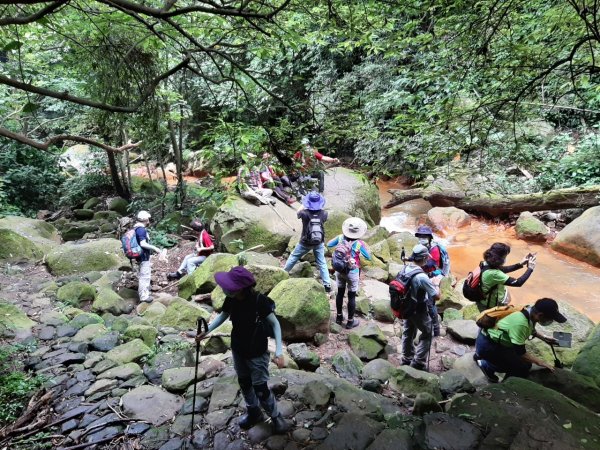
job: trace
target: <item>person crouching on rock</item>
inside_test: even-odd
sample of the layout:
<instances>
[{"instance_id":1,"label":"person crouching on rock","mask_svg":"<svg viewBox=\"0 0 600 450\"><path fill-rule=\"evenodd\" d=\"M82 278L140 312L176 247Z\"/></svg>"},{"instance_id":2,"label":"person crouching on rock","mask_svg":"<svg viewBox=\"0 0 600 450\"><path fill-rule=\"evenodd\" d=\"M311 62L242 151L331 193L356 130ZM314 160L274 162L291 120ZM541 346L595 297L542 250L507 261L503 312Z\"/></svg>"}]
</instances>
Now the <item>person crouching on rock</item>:
<instances>
[{"instance_id":1,"label":"person crouching on rock","mask_svg":"<svg viewBox=\"0 0 600 450\"><path fill-rule=\"evenodd\" d=\"M195 248L195 253L186 255L179 268L176 272L171 272L167 274L167 279L170 281L179 279L183 276L184 272L189 275L199 266L203 263L206 258L211 254L214 249L214 244L210 235L200 220L196 219L191 223L191 228L199 233Z\"/></svg>"},{"instance_id":2,"label":"person crouching on rock","mask_svg":"<svg viewBox=\"0 0 600 450\"><path fill-rule=\"evenodd\" d=\"M423 244L416 244L409 259L415 265L406 265L401 267L399 274L408 277L412 276L409 286L409 295L416 305L416 309L409 317L405 317L403 321L402 346L402 365L408 365L419 370L425 370L431 345L433 331L432 320L427 308L427 296L434 301L439 300L440 296L438 283L438 279L430 279L423 269L430 257L428 250ZM414 342L418 331L422 332L416 350Z\"/></svg>"},{"instance_id":3,"label":"person crouching on rock","mask_svg":"<svg viewBox=\"0 0 600 450\"><path fill-rule=\"evenodd\" d=\"M208 333L196 336L198 342L229 318L232 322L231 343L234 367L247 409L247 413L240 418L239 427L246 430L265 420L261 408L271 417L274 434L286 433L290 427L278 411L276 398L268 386L269 372L269 353L267 349L268 339L268 327L272 329L276 344L276 348L274 361L279 368L283 368L282 342L280 325L274 313L275 305L272 299L255 291L256 282L254 276L242 266L236 266L228 272L218 272L214 275L216 283L222 288L226 296L221 312L208 327Z\"/></svg>"},{"instance_id":4,"label":"person crouching on rock","mask_svg":"<svg viewBox=\"0 0 600 450\"><path fill-rule=\"evenodd\" d=\"M540 334L535 330L535 326L538 322L543 326L548 326L554 321L558 323L566 322L566 317L560 313L557 302L549 298L543 298L536 301L533 306L526 306L520 311L516 311L499 320L494 328L480 331L476 341L476 351L474 358L481 370L489 381L495 383L499 381L496 372L506 373L504 380L512 376L527 378L533 363L554 372L553 366L527 352L524 345L530 336L537 337L551 345L558 344L557 340Z\"/></svg>"},{"instance_id":5,"label":"person crouching on rock","mask_svg":"<svg viewBox=\"0 0 600 450\"><path fill-rule=\"evenodd\" d=\"M347 285L348 289L348 300L347 307L348 315L346 328L349 329L359 326L359 321L354 316L356 305L356 296L359 288L360 266L360 260L361 256L368 260L371 260L371 254L366 244L360 238L367 232L367 225L361 218L353 217L345 220L342 226L342 230L343 234L334 238L327 243L327 248L335 247L332 259L332 264L336 274L337 293L336 298L336 323L341 325L343 321L343 300Z\"/></svg>"},{"instance_id":6,"label":"person crouching on rock","mask_svg":"<svg viewBox=\"0 0 600 450\"><path fill-rule=\"evenodd\" d=\"M302 220L303 227L299 242L289 256L284 268L285 272L290 272L297 262L306 254L312 250L318 267L324 288L327 293L331 292L331 281L325 255L324 238L325 240L324 224L328 217L327 212L323 210L326 200L321 194L313 191L303 197L301 207L297 213L297 217Z\"/></svg>"}]
</instances>

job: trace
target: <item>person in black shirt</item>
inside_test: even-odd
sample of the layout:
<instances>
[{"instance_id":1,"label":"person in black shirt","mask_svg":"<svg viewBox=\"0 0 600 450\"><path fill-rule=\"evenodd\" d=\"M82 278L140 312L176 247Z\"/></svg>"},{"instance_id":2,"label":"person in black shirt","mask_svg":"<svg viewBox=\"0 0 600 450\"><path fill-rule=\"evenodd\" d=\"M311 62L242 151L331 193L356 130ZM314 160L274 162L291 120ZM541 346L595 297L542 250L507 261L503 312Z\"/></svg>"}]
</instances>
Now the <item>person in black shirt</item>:
<instances>
[{"instance_id":1,"label":"person in black shirt","mask_svg":"<svg viewBox=\"0 0 600 450\"><path fill-rule=\"evenodd\" d=\"M275 304L270 298L253 290L256 283L254 276L242 266L236 266L228 272L216 272L215 281L223 290L226 296L222 311L211 323L206 334L197 335L198 342L229 318L232 322L231 344L234 366L247 408L247 413L239 420L239 426L243 429L247 429L264 420L260 405L271 418L274 434L286 433L290 427L278 412L276 398L267 385L269 375L268 328L272 329L276 342L275 362L279 368L284 368L280 325L274 313Z\"/></svg>"},{"instance_id":2,"label":"person in black shirt","mask_svg":"<svg viewBox=\"0 0 600 450\"><path fill-rule=\"evenodd\" d=\"M301 237L299 242L290 255L284 268L288 273L303 256L312 250L319 270L321 279L326 292L331 292L331 281L327 264L325 258L325 251L324 238L325 240L324 225L328 216L327 212L323 210L325 203L325 198L320 194L316 192L312 192L303 197L302 202L302 207L297 214L298 218L302 220L303 226Z\"/></svg>"}]
</instances>

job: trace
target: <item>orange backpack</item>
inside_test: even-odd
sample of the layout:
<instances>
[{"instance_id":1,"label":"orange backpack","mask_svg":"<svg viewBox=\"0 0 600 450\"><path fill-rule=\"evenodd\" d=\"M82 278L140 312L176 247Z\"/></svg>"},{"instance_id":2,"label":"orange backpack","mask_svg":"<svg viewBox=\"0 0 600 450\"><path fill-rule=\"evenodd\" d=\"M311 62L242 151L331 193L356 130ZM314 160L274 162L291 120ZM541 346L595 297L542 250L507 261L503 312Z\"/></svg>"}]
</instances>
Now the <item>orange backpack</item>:
<instances>
[{"instance_id":1,"label":"orange backpack","mask_svg":"<svg viewBox=\"0 0 600 450\"><path fill-rule=\"evenodd\" d=\"M477 317L476 322L477 326L485 330L495 328L498 322L503 318L513 313L519 311L512 305L504 305L502 306L498 306L485 310Z\"/></svg>"}]
</instances>

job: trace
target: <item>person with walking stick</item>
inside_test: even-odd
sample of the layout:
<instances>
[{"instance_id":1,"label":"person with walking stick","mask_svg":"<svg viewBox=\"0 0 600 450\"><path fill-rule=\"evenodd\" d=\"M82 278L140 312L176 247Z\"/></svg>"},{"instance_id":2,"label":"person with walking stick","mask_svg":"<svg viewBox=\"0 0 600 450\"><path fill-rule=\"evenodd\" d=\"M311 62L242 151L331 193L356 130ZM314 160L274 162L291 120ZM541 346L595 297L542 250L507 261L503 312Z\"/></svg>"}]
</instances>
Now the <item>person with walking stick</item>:
<instances>
[{"instance_id":1,"label":"person with walking stick","mask_svg":"<svg viewBox=\"0 0 600 450\"><path fill-rule=\"evenodd\" d=\"M232 322L231 343L234 367L246 406L247 411L239 421L240 428L247 429L265 420L263 409L271 419L274 434L284 434L291 428L278 411L276 398L268 386L269 372L269 354L267 347L269 334L276 339L276 348L274 362L280 368L284 368L284 360L282 354L282 342L280 325L274 313L275 307L273 300L255 290L256 281L252 273L242 266L237 266L227 272L216 272L215 281L223 290L226 296L222 311L208 326L208 332L196 335L197 342L205 338L207 334L216 329L229 318Z\"/></svg>"}]
</instances>

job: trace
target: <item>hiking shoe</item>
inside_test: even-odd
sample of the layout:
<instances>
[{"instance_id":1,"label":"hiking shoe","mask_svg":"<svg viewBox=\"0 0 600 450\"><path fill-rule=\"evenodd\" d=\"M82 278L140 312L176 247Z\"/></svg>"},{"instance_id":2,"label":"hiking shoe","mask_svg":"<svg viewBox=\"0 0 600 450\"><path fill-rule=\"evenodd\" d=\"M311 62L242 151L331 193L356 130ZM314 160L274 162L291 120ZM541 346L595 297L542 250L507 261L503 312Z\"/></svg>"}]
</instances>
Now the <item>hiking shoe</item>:
<instances>
[{"instance_id":1,"label":"hiking shoe","mask_svg":"<svg viewBox=\"0 0 600 450\"><path fill-rule=\"evenodd\" d=\"M331 293L331 286L329 285L324 285L325 292L327 293Z\"/></svg>"},{"instance_id":2,"label":"hiking shoe","mask_svg":"<svg viewBox=\"0 0 600 450\"><path fill-rule=\"evenodd\" d=\"M182 274L178 271L174 272L171 272L167 274L167 280L169 281L178 280L182 278L183 274Z\"/></svg>"},{"instance_id":3,"label":"hiking shoe","mask_svg":"<svg viewBox=\"0 0 600 450\"><path fill-rule=\"evenodd\" d=\"M499 379L497 375L492 371L488 368L487 368L485 362L484 364L484 360L478 359L476 362L478 366L479 367L486 378L490 383L498 383Z\"/></svg>"},{"instance_id":4,"label":"hiking shoe","mask_svg":"<svg viewBox=\"0 0 600 450\"><path fill-rule=\"evenodd\" d=\"M408 360L402 359L400 365L402 366L411 365L412 361L410 360Z\"/></svg>"},{"instance_id":5,"label":"hiking shoe","mask_svg":"<svg viewBox=\"0 0 600 450\"><path fill-rule=\"evenodd\" d=\"M473 356L473 360L476 362L482 358L476 353L474 353Z\"/></svg>"},{"instance_id":6,"label":"hiking shoe","mask_svg":"<svg viewBox=\"0 0 600 450\"><path fill-rule=\"evenodd\" d=\"M145 299L140 299L140 302L147 303L152 303L154 299L152 298L154 297L149 297Z\"/></svg>"},{"instance_id":7,"label":"hiking shoe","mask_svg":"<svg viewBox=\"0 0 600 450\"><path fill-rule=\"evenodd\" d=\"M346 325L346 329L351 329L356 327L359 326L360 323L358 319L349 319Z\"/></svg>"},{"instance_id":8,"label":"hiking shoe","mask_svg":"<svg viewBox=\"0 0 600 450\"><path fill-rule=\"evenodd\" d=\"M343 321L343 314L337 314L336 317L336 322L338 325L342 325Z\"/></svg>"},{"instance_id":9,"label":"hiking shoe","mask_svg":"<svg viewBox=\"0 0 600 450\"><path fill-rule=\"evenodd\" d=\"M264 421L265 419L264 415L260 407L252 407L247 409L247 413L242 416L238 422L238 425L243 429L248 429L257 424Z\"/></svg>"},{"instance_id":10,"label":"hiking shoe","mask_svg":"<svg viewBox=\"0 0 600 450\"><path fill-rule=\"evenodd\" d=\"M411 367L418 370L428 372L428 371L425 364L413 362L410 363L410 367Z\"/></svg>"}]
</instances>

